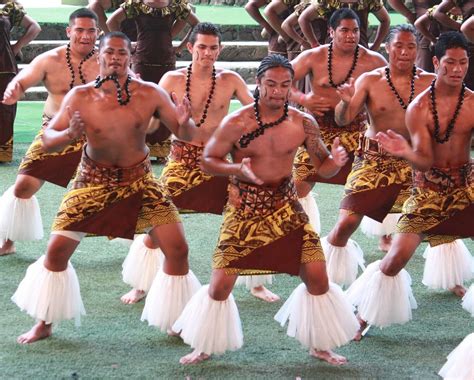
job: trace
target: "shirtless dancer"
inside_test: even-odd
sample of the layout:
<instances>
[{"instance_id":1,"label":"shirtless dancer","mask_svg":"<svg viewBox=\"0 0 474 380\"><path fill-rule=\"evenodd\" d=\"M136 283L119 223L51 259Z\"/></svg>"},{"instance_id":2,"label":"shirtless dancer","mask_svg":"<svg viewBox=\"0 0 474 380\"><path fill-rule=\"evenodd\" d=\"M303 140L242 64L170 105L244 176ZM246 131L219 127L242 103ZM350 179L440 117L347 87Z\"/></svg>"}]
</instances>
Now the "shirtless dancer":
<instances>
[{"instance_id":1,"label":"shirtless dancer","mask_svg":"<svg viewBox=\"0 0 474 380\"><path fill-rule=\"evenodd\" d=\"M18 338L19 344L31 343L50 336L52 332L52 324L62 320L75 318L77 323L84 311L76 274L69 260L85 234L130 238L135 234L148 230L148 239L152 247L160 246L165 256L162 276L168 280L168 286L161 290L161 318L164 322L162 328L166 329L178 317L186 302L200 286L199 282L189 269L187 256L188 250L178 212L164 188L153 174L145 139L152 115L158 115L175 134L183 139L192 139L195 126L190 117L190 107L186 101L175 107L167 94L155 84L134 79L128 73L131 45L130 41L121 31L107 34L101 41L99 49L100 76L93 82L73 90L65 97L61 107L42 137L43 147L49 151L58 150L85 135L87 140L76 177L71 188L65 196L55 219L46 254L30 266L12 299L19 307L38 321L32 329ZM117 213L123 217L117 220Z\"/></svg>"},{"instance_id":2,"label":"shirtless dancer","mask_svg":"<svg viewBox=\"0 0 474 380\"><path fill-rule=\"evenodd\" d=\"M472 218L474 211L474 188L473 165L471 157L471 145L474 126L472 111L474 104L474 94L462 83L468 71L468 45L466 39L459 32L447 32L441 35L435 46L434 66L438 74L429 87L414 100L406 112L406 123L411 139L407 140L405 131L396 132L392 129L379 130L375 137L384 150L395 156L408 160L413 167L413 191L403 207L403 213L397 225L398 232L389 252L382 260L372 263L347 292L358 309L360 319L367 323L382 327L395 323L405 323L411 319L411 309L417 306L412 294L410 276L404 268L423 239L427 238L431 245L439 239L438 235L474 237ZM444 254L437 263L439 267L456 266L450 255ZM465 272L472 277L470 265L473 259L469 255L463 266L457 266L458 271Z\"/></svg>"},{"instance_id":3,"label":"shirtless dancer","mask_svg":"<svg viewBox=\"0 0 474 380\"><path fill-rule=\"evenodd\" d=\"M320 138L319 129L311 116L287 105L293 77L293 70L288 60L279 55L270 55L263 59L257 71L257 92L254 104L244 107L225 118L206 146L203 156L203 168L214 175L230 176L229 197L218 243L213 258L213 270L210 283L194 295L173 327L173 331L180 332L184 342L190 344L194 351L180 359L181 364L197 363L209 358L212 353L221 354L228 350L236 350L242 346L243 339L238 311L231 292L238 275L273 272L300 275L304 283L298 286L275 318L283 325L290 319L289 335L294 337L310 350L311 355L335 365L345 364L346 359L331 350L348 342L357 330L357 322L338 285L328 283L323 253L319 241L298 201L292 178L292 165L297 149L304 143L320 172L328 176L334 175L347 160L347 154L336 139L331 150L332 157ZM227 154L232 154L232 163L227 160Z\"/></svg>"},{"instance_id":4,"label":"shirtless dancer","mask_svg":"<svg viewBox=\"0 0 474 380\"><path fill-rule=\"evenodd\" d=\"M252 103L253 99L243 79L235 72L214 67L221 50L221 33L215 25L208 23L200 23L194 28L187 46L192 56L192 64L186 68L168 72L158 84L170 94L175 93L179 98L186 97L190 100L192 115L199 129L192 141L185 142L176 137L172 139L170 156L162 174L161 179L168 189L174 203L179 209L213 213L221 215L227 199L228 179L223 177L212 177L202 171L200 164L203 148L224 117L227 115L231 100L234 96L244 105ZM143 239L139 237L133 244L124 263L123 277L125 282L133 286L133 290L121 297L123 303L134 303L142 299L149 290L159 266L159 252L151 250L144 244ZM249 287L252 294L257 297L270 302L276 301L280 298L264 287L263 283L271 281L271 276L250 276ZM153 298L148 296L145 308L150 324L153 319Z\"/></svg>"},{"instance_id":5,"label":"shirtless dancer","mask_svg":"<svg viewBox=\"0 0 474 380\"><path fill-rule=\"evenodd\" d=\"M57 112L64 97L73 87L93 80L98 75L98 64L94 47L98 35L97 16L90 10L83 8L75 11L70 15L69 24L66 30L69 41L68 45L59 47L38 56L10 82L3 96L3 104L14 104L22 97L27 89L43 82L49 94L44 106L42 127L29 148L20 166L15 185L9 188L0 199L0 243L4 242L0 249L0 254L14 251L14 241L36 240L43 238L43 229L40 211L35 194L42 186L45 180L66 188L77 167L82 151L83 140L72 142L59 152L45 153L41 146L41 137L44 130Z\"/></svg>"},{"instance_id":6,"label":"shirtless dancer","mask_svg":"<svg viewBox=\"0 0 474 380\"><path fill-rule=\"evenodd\" d=\"M313 113L317 121L321 131L323 141L329 146L335 137L339 137L341 143L349 154L350 160L335 177L327 179L321 178L310 162L308 154L304 149L300 149L296 157L294 173L296 186L300 200L310 219L314 218L314 208L315 202L311 192L316 182L325 182L343 185L350 170L359 141L359 135L365 131L366 125L366 115L364 111L347 126L339 127L334 120L334 109L340 100L336 87L346 82L351 78L357 78L363 74L376 68L386 65L385 59L379 54L359 45L359 20L356 14L351 9L341 9L333 13L330 20L330 34L333 39L331 44L327 44L304 52L292 62L295 72L295 81L309 74L312 79L312 92L305 94L293 94L297 101ZM348 285L348 279L340 278L336 275L337 268L332 267L337 264L328 257L328 271L331 281ZM350 241L350 254L361 259L362 253L354 241ZM325 247L325 253L331 256L331 247Z\"/></svg>"}]
</instances>

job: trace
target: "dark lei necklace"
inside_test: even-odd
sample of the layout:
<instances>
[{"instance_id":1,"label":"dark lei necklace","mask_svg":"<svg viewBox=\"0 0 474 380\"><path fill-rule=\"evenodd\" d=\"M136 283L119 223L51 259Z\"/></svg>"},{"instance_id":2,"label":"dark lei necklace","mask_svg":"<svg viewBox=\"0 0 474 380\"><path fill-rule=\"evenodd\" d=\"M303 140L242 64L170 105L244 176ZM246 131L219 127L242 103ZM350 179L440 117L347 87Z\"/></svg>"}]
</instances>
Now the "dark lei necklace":
<instances>
[{"instance_id":1,"label":"dark lei necklace","mask_svg":"<svg viewBox=\"0 0 474 380\"><path fill-rule=\"evenodd\" d=\"M241 136L239 140L239 144L242 149L248 146L252 140L264 134L265 129L267 129L277 125L283 122L288 116L288 101L285 102L283 115L277 120L273 122L265 124L262 121L260 117L258 102L259 100L259 93L258 88L255 90L254 99L255 99L254 106L255 117L258 125L257 129L247 134Z\"/></svg>"},{"instance_id":2,"label":"dark lei necklace","mask_svg":"<svg viewBox=\"0 0 474 380\"><path fill-rule=\"evenodd\" d=\"M211 87L208 98L205 105L202 116L199 122L200 123L196 123L196 127L200 127L205 121L207 117L207 113L213 97L215 89L216 83L216 71L215 67L213 67L212 76L212 82ZM190 64L187 69L186 80L186 96L190 103L191 103L190 89L191 84L192 64Z\"/></svg>"},{"instance_id":3,"label":"dark lei necklace","mask_svg":"<svg viewBox=\"0 0 474 380\"><path fill-rule=\"evenodd\" d=\"M69 86L71 90L74 86L75 78L75 74L73 66L71 60L71 54L70 43L68 43L66 49L66 62L68 67L71 74L71 78L72 78ZM95 48L93 48L80 62L78 68L79 76L82 83L82 84L86 84L86 81L82 71L82 65L95 54Z\"/></svg>"},{"instance_id":4,"label":"dark lei necklace","mask_svg":"<svg viewBox=\"0 0 474 380\"><path fill-rule=\"evenodd\" d=\"M358 61L359 53L359 45L356 46L356 50L355 51L353 60L352 65L346 77L342 82L338 83L334 83L332 77L332 61L333 47L333 43L332 41L329 45L328 50L328 69L329 83L332 87L336 88L345 83L349 80L352 74L356 67Z\"/></svg>"},{"instance_id":5,"label":"dark lei necklace","mask_svg":"<svg viewBox=\"0 0 474 380\"><path fill-rule=\"evenodd\" d=\"M128 75L123 88L121 87L117 77L114 73L113 75L108 75L102 79L99 75L95 80L95 88L100 88L104 82L111 80L113 81L116 87L117 91L117 98L118 102L121 106L125 106L131 99L131 95L129 91L129 85L132 79L130 75ZM125 91L127 98L123 101L122 94L123 91Z\"/></svg>"},{"instance_id":6,"label":"dark lei necklace","mask_svg":"<svg viewBox=\"0 0 474 380\"><path fill-rule=\"evenodd\" d=\"M435 89L435 85L436 79L434 79L431 84L430 89L431 104L432 108L432 113L434 121L434 137L437 143L442 144L448 141L454 128L456 120L458 116L464 100L465 90L465 85L463 82L454 114L449 123L445 133L445 137L440 137L440 128L439 121L436 104Z\"/></svg>"},{"instance_id":7,"label":"dark lei necklace","mask_svg":"<svg viewBox=\"0 0 474 380\"><path fill-rule=\"evenodd\" d=\"M412 101L414 97L415 93L415 84L416 72L416 68L414 65L412 71L412 76L410 86L410 96L406 105L404 101L401 97L393 84L391 80L389 67L387 66L385 69L385 74L388 84L392 91L395 95L398 101L403 109L406 110L408 106Z\"/></svg>"}]
</instances>

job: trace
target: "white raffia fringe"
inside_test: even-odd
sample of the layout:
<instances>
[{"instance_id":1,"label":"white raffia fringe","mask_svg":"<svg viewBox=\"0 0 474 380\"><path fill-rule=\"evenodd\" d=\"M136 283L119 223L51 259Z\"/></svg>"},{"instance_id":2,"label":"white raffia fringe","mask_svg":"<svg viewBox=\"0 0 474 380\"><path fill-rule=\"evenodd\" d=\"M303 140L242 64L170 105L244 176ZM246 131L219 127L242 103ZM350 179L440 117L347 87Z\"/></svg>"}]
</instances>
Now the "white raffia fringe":
<instances>
[{"instance_id":1,"label":"white raffia fringe","mask_svg":"<svg viewBox=\"0 0 474 380\"><path fill-rule=\"evenodd\" d=\"M142 322L147 320L149 325L158 327L161 331L165 331L169 330L178 317L179 317L185 306L194 294L198 291L201 286L200 282L191 270L185 275L177 276L165 274L161 268L157 274L153 282L145 301L145 305L141 317Z\"/></svg>"},{"instance_id":2,"label":"white raffia fringe","mask_svg":"<svg viewBox=\"0 0 474 380\"><path fill-rule=\"evenodd\" d=\"M251 276L239 276L237 280L235 285L241 286L245 286L248 290L250 290L256 287L262 286L266 284L272 284L272 281L274 276L272 275L253 275Z\"/></svg>"},{"instance_id":3,"label":"white raffia fringe","mask_svg":"<svg viewBox=\"0 0 474 380\"><path fill-rule=\"evenodd\" d=\"M7 239L14 241L26 241L39 240L43 238L43 227L39 205L35 195L28 199L22 199L14 196L14 187L12 186L4 193L0 199L0 244Z\"/></svg>"},{"instance_id":4,"label":"white raffia fringe","mask_svg":"<svg viewBox=\"0 0 474 380\"><path fill-rule=\"evenodd\" d=\"M470 313L473 318L474 316L474 284L472 284L462 299L462 307Z\"/></svg>"},{"instance_id":5,"label":"white raffia fringe","mask_svg":"<svg viewBox=\"0 0 474 380\"><path fill-rule=\"evenodd\" d=\"M359 324L354 314L353 308L338 285L330 282L329 291L322 295L312 295L308 292L305 284L300 284L292 293L285 303L277 313L274 318L283 327L288 319L288 324L287 335L296 338L303 346L307 348L325 351L330 350L343 345L352 340L359 328Z\"/></svg>"},{"instance_id":6,"label":"white raffia fringe","mask_svg":"<svg viewBox=\"0 0 474 380\"><path fill-rule=\"evenodd\" d=\"M45 268L44 263L45 256L42 256L34 263L29 266L25 275L11 299L22 310L37 320L41 320L49 324L59 322L63 320L75 319L76 326L80 326L80 316L86 314L80 293L80 288L78 279L75 271L70 261L66 270L59 272L54 272Z\"/></svg>"},{"instance_id":7,"label":"white raffia fringe","mask_svg":"<svg viewBox=\"0 0 474 380\"><path fill-rule=\"evenodd\" d=\"M463 341L447 356L447 361L438 373L444 380L470 380L474 379L474 332L465 337Z\"/></svg>"},{"instance_id":8,"label":"white raffia fringe","mask_svg":"<svg viewBox=\"0 0 474 380\"><path fill-rule=\"evenodd\" d=\"M359 245L354 240L349 239L345 247L338 247L331 244L327 241L327 236L321 239L322 246L326 260L326 264L329 281L333 282L342 286L348 286L354 282L357 276L358 270L358 265L363 270L365 269L364 262L363 252Z\"/></svg>"},{"instance_id":9,"label":"white raffia fringe","mask_svg":"<svg viewBox=\"0 0 474 380\"><path fill-rule=\"evenodd\" d=\"M403 269L395 276L387 276L379 270L380 260L370 264L360 277L350 286L346 293L353 305L357 306L360 317L372 325L380 327L385 327L394 324L402 324L407 322L412 319L412 310L417 308L416 301L412 293L411 284L411 278L407 271Z\"/></svg>"},{"instance_id":10,"label":"white raffia fringe","mask_svg":"<svg viewBox=\"0 0 474 380\"><path fill-rule=\"evenodd\" d=\"M448 290L458 285L462 286L465 281L469 281L473 276L472 271L472 266L473 258L463 241L458 239L452 242L439 245L434 247L428 245L422 257L426 258L422 283L432 289L443 289Z\"/></svg>"},{"instance_id":11,"label":"white raffia fringe","mask_svg":"<svg viewBox=\"0 0 474 380\"><path fill-rule=\"evenodd\" d=\"M214 354L221 354L229 350L233 351L242 347L243 343L243 334L238 309L232 294L224 301L218 301L211 298L208 293L209 285L205 285L193 296L172 328L176 332L181 332L180 336L186 344L190 345L193 349L209 355Z\"/></svg>"},{"instance_id":12,"label":"white raffia fringe","mask_svg":"<svg viewBox=\"0 0 474 380\"><path fill-rule=\"evenodd\" d=\"M310 192L304 197L298 199L303 209L308 216L309 222L315 231L319 234L321 233L321 226L319 209L312 193Z\"/></svg>"},{"instance_id":13,"label":"white raffia fringe","mask_svg":"<svg viewBox=\"0 0 474 380\"><path fill-rule=\"evenodd\" d=\"M137 236L130 247L128 254L122 265L123 269L122 274L123 281L136 289L148 292L157 273L161 265L164 256L160 248L154 249L147 248L144 243L144 239L147 235L143 234Z\"/></svg>"},{"instance_id":14,"label":"white raffia fringe","mask_svg":"<svg viewBox=\"0 0 474 380\"><path fill-rule=\"evenodd\" d=\"M361 223L361 230L366 236L371 237L377 237L389 235L393 234L396 230L396 225L401 215L400 213L389 213L384 219L381 223L369 217L364 216Z\"/></svg>"}]
</instances>

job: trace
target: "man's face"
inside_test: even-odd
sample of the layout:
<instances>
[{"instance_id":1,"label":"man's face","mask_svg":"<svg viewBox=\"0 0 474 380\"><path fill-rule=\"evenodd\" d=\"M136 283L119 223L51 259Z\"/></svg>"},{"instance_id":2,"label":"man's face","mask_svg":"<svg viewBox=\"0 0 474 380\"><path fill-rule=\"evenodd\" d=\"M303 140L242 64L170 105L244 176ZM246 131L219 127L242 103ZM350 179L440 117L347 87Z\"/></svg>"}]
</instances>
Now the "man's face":
<instances>
[{"instance_id":1,"label":"man's face","mask_svg":"<svg viewBox=\"0 0 474 380\"><path fill-rule=\"evenodd\" d=\"M386 45L386 50L389 56L389 61L391 65L399 69L404 71L409 69L411 70L415 62L417 51L417 44L415 35L409 32L403 32L398 32L390 43Z\"/></svg>"},{"instance_id":2,"label":"man's face","mask_svg":"<svg viewBox=\"0 0 474 380\"><path fill-rule=\"evenodd\" d=\"M287 100L291 89L292 79L291 73L288 69L281 67L275 67L267 70L257 81L260 93L260 102L269 108L274 109L282 108L284 104Z\"/></svg>"},{"instance_id":3,"label":"man's face","mask_svg":"<svg viewBox=\"0 0 474 380\"><path fill-rule=\"evenodd\" d=\"M457 86L461 84L467 74L469 62L468 54L464 49L457 47L448 49L439 61L435 56L433 59L435 70L438 76L438 80L442 81L446 84L452 86Z\"/></svg>"},{"instance_id":4,"label":"man's face","mask_svg":"<svg viewBox=\"0 0 474 380\"><path fill-rule=\"evenodd\" d=\"M96 23L94 19L85 17L81 17L73 20L71 25L66 28L67 35L69 39L72 49L79 54L86 56L94 47L98 34L98 29Z\"/></svg>"},{"instance_id":5,"label":"man's face","mask_svg":"<svg viewBox=\"0 0 474 380\"><path fill-rule=\"evenodd\" d=\"M188 49L192 55L192 60L193 64L197 64L206 67L213 66L216 61L221 50L221 46L219 43L219 38L213 35L197 34L196 40L194 44L188 43L187 46Z\"/></svg>"},{"instance_id":6,"label":"man's face","mask_svg":"<svg viewBox=\"0 0 474 380\"><path fill-rule=\"evenodd\" d=\"M99 60L101 76L105 76L113 74L121 76L125 75L128 71L130 59L130 51L127 42L123 38L111 37L103 44L99 53Z\"/></svg>"},{"instance_id":7,"label":"man's face","mask_svg":"<svg viewBox=\"0 0 474 380\"><path fill-rule=\"evenodd\" d=\"M358 23L355 19L342 19L336 29L330 29L330 34L333 39L333 43L334 47L341 50L346 52L355 51L356 47L359 42L360 38L360 31Z\"/></svg>"}]
</instances>

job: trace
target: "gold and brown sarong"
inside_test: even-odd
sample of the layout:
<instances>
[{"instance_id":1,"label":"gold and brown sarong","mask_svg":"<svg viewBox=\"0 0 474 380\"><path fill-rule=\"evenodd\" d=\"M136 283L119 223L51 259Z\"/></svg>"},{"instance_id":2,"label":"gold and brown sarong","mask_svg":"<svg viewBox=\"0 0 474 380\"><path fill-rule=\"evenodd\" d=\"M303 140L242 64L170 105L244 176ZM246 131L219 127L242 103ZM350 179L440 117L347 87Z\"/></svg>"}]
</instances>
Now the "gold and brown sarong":
<instances>
[{"instance_id":1,"label":"gold and brown sarong","mask_svg":"<svg viewBox=\"0 0 474 380\"><path fill-rule=\"evenodd\" d=\"M42 121L42 127L34 139L27 151L19 167L19 174L25 174L66 188L75 173L81 157L82 149L85 142L85 138L76 141L70 144L59 152L48 153L43 150L42 143L42 137L44 130L48 125L52 118L43 114Z\"/></svg>"},{"instance_id":2,"label":"gold and brown sarong","mask_svg":"<svg viewBox=\"0 0 474 380\"><path fill-rule=\"evenodd\" d=\"M461 238L474 237L474 163L467 163L459 167L451 168L432 168L426 172L414 171L411 195L404 204L402 215L397 224L397 231L401 233L412 233L425 234L432 245L438 245L447 239L441 239L439 235Z\"/></svg>"},{"instance_id":3,"label":"gold and brown sarong","mask_svg":"<svg viewBox=\"0 0 474 380\"><path fill-rule=\"evenodd\" d=\"M164 168L160 179L166 187L171 196L174 204L181 210L193 211L203 213L222 214L227 198L228 177L215 176L211 176L203 172L200 166L202 153L204 148L189 144L178 140L174 140L171 145L171 149L167 164Z\"/></svg>"},{"instance_id":4,"label":"gold and brown sarong","mask_svg":"<svg viewBox=\"0 0 474 380\"><path fill-rule=\"evenodd\" d=\"M224 219L221 228L219 241L213 256L213 269L225 269L226 274L250 275L276 273L287 273L293 275L299 275L301 264L325 260L319 237L308 222L308 218L298 201L293 180L289 178L276 187L261 186L245 183L231 177L231 182L229 186L229 199L224 212Z\"/></svg>"},{"instance_id":5,"label":"gold and brown sarong","mask_svg":"<svg viewBox=\"0 0 474 380\"><path fill-rule=\"evenodd\" d=\"M364 133L367 125L366 113L363 112L356 116L352 123L347 126L340 127L335 123L333 110L322 116L314 116L318 123L321 133L322 140L327 146L330 151L334 138L339 137L341 145L345 148L349 155L349 159L345 166L341 168L338 174L330 178L324 178L318 175L317 170L311 162L309 155L304 147L300 147L294 160L293 173L295 181L302 181L328 183L344 185L350 172L354 158L354 154L359 144L360 135Z\"/></svg>"},{"instance_id":6,"label":"gold and brown sarong","mask_svg":"<svg viewBox=\"0 0 474 380\"><path fill-rule=\"evenodd\" d=\"M109 167L98 163L89 158L84 150L77 174L75 178L71 189L64 197L52 227L53 231L64 230L84 232L90 235L98 235L133 239L134 233L144 233L149 227L180 222L180 217L165 188L153 174L150 161L148 156L138 164L128 168Z\"/></svg>"},{"instance_id":7,"label":"gold and brown sarong","mask_svg":"<svg viewBox=\"0 0 474 380\"><path fill-rule=\"evenodd\" d=\"M412 169L406 160L392 156L381 148L376 140L365 137L360 138L360 144L355 156L353 165L345 186L345 194L341 202L340 208L364 215L381 222L389 212L400 212L403 202L408 198L411 181Z\"/></svg>"}]
</instances>

